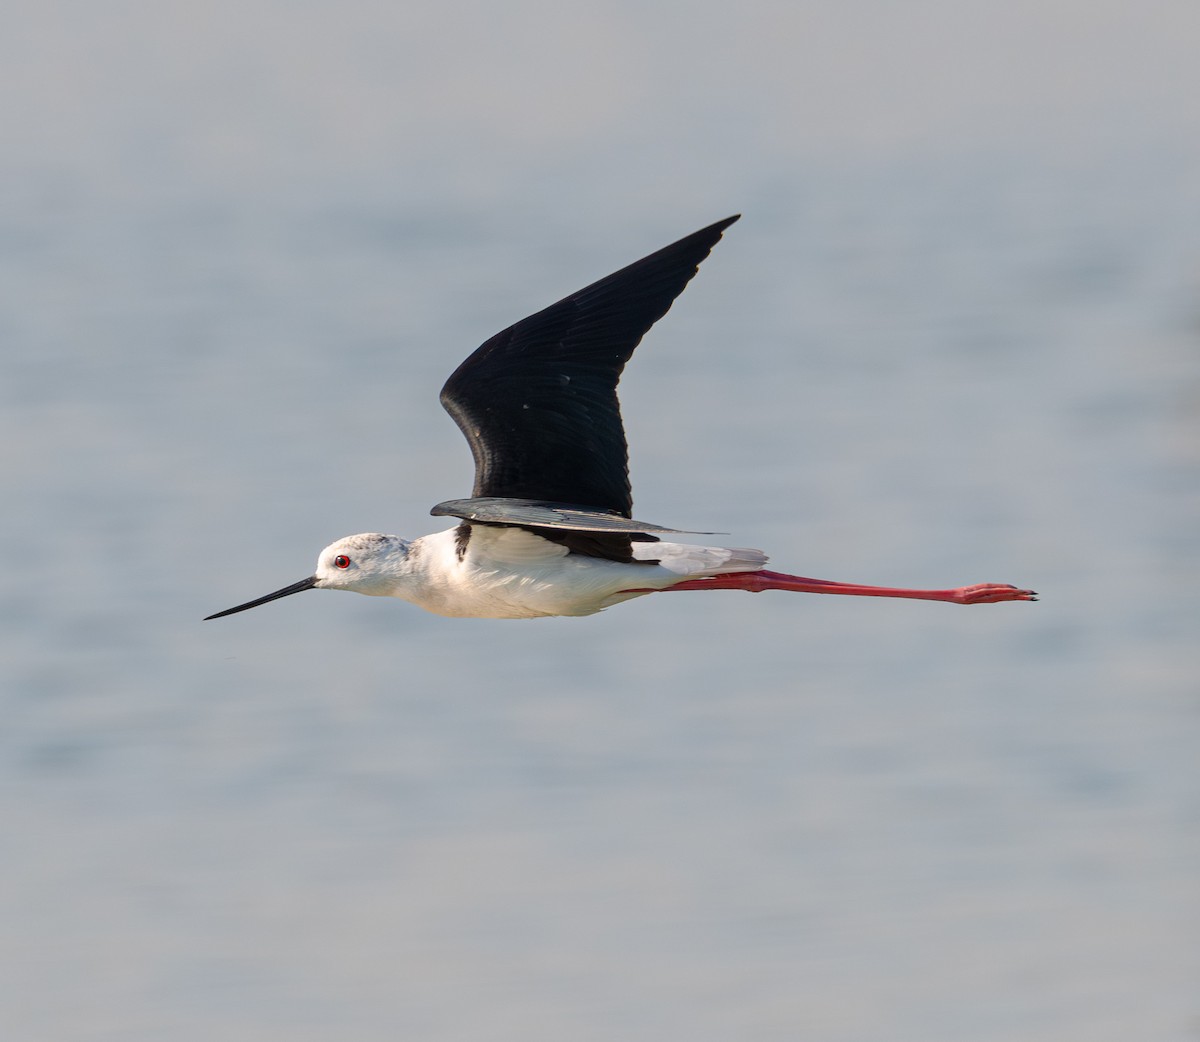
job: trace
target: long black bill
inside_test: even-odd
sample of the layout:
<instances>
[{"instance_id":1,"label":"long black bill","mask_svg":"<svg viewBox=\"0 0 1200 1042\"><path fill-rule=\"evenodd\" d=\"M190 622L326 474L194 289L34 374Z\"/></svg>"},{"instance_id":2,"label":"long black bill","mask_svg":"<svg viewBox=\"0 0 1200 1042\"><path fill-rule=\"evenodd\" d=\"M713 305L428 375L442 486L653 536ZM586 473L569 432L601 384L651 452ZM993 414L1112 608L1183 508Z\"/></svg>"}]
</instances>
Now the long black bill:
<instances>
[{"instance_id":1,"label":"long black bill","mask_svg":"<svg viewBox=\"0 0 1200 1042\"><path fill-rule=\"evenodd\" d=\"M318 581L316 576L311 576L296 583L254 600L226 610L207 617L202 621L207 621L240 612L274 600L313 588Z\"/></svg>"}]
</instances>

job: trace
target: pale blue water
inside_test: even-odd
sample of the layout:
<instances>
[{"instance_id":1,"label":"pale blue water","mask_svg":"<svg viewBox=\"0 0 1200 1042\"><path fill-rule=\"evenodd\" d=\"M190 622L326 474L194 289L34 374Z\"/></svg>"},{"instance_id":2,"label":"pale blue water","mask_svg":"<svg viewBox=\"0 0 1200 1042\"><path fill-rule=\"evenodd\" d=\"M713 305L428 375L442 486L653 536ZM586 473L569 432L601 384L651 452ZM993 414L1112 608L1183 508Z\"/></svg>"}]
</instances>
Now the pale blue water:
<instances>
[{"instance_id":1,"label":"pale blue water","mask_svg":"<svg viewBox=\"0 0 1200 1042\"><path fill-rule=\"evenodd\" d=\"M698 22L676 42L670 17L616 4L607 15L512 9L512 19L311 7L300 13L260 3L172 19L156 7L45 7L8 39L5 180L0 226L2 649L0 688L0 1024L7 1039L468 1039L1185 1040L1200 1033L1200 176L1184 5L1156 28L1099 19L1060 95L1041 14L1019 13L1046 53L1018 78L985 66L961 99L946 81L895 87L846 19L830 13L833 52L864 71L859 94L842 97L834 65L784 63L764 4L735 27ZM799 574L904 586L1008 580L1040 589L1043 602L972 609L897 601L731 594L650 597L590 619L511 623L436 619L399 602L311 593L210 624L199 618L307 575L321 546L350 531L431 532L430 504L470 491L470 453L435 395L464 354L504 325L682 234L739 209L745 213L629 366L623 392L639 518L727 532ZM811 60L822 51L817 27L786 25ZM1133 63L1118 92L1106 72L1117 57ZM924 29L888 24L913 46Z\"/></svg>"}]
</instances>

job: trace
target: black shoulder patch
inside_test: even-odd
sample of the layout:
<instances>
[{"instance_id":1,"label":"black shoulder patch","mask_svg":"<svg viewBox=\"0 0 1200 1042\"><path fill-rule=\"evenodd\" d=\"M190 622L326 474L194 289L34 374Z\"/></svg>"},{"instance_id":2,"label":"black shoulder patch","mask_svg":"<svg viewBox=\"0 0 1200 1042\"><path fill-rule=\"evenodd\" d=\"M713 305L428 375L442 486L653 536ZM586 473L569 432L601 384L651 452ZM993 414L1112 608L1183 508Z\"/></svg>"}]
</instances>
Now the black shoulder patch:
<instances>
[{"instance_id":1,"label":"black shoulder patch","mask_svg":"<svg viewBox=\"0 0 1200 1042\"><path fill-rule=\"evenodd\" d=\"M461 562L464 559L471 536L471 525L464 522L458 525L455 530L455 550L457 559Z\"/></svg>"}]
</instances>

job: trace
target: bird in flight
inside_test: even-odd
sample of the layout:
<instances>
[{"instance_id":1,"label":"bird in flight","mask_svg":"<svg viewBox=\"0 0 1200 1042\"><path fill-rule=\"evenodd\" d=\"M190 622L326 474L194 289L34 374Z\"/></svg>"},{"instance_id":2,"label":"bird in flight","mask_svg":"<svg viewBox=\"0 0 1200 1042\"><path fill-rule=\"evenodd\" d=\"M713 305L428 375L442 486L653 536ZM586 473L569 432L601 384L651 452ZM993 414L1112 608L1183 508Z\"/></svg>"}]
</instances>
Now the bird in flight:
<instances>
[{"instance_id":1,"label":"bird in flight","mask_svg":"<svg viewBox=\"0 0 1200 1042\"><path fill-rule=\"evenodd\" d=\"M440 401L465 435L474 457L475 477L471 498L439 503L430 514L458 518L457 526L412 540L370 532L341 538L320 552L315 573L287 587L208 617L212 620L310 589L330 589L401 598L442 616L502 619L590 615L617 603L656 592L709 590L780 591L932 600L966 604L1036 600L1035 592L995 582L948 589L905 589L834 582L768 571L763 551L673 542L667 537L690 533L633 520L625 436L616 391L622 370L648 329L665 314L728 227L739 218L735 215L702 229L594 283L491 337L462 363L443 386Z\"/></svg>"}]
</instances>

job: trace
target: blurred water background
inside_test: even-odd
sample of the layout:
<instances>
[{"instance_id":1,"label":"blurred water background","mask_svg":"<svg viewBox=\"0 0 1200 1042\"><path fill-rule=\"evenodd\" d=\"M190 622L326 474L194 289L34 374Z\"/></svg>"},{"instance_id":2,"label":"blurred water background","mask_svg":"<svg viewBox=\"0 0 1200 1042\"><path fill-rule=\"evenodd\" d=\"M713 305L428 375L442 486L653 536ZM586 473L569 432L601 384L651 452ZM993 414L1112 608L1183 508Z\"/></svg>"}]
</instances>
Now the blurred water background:
<instances>
[{"instance_id":1,"label":"blurred water background","mask_svg":"<svg viewBox=\"0 0 1200 1042\"><path fill-rule=\"evenodd\" d=\"M1200 1038L1200 8L1178 2L634 3L50 3L9 11L0 45L0 295L3 584L0 588L0 1028L26 1040L719 1040L1119 1042ZM434 618L402 603L311 593L213 624L200 617L303 577L332 538L367 529L415 536L437 528L428 506L470 492L470 452L435 397L446 375L492 332L661 245L736 210L745 213L628 367L623 392L638 516L768 549L777 569L849 581L938 586L997 579L1038 588L1043 602L971 608L912 602L735 593L649 597L589 619L515 623Z\"/></svg>"}]
</instances>

